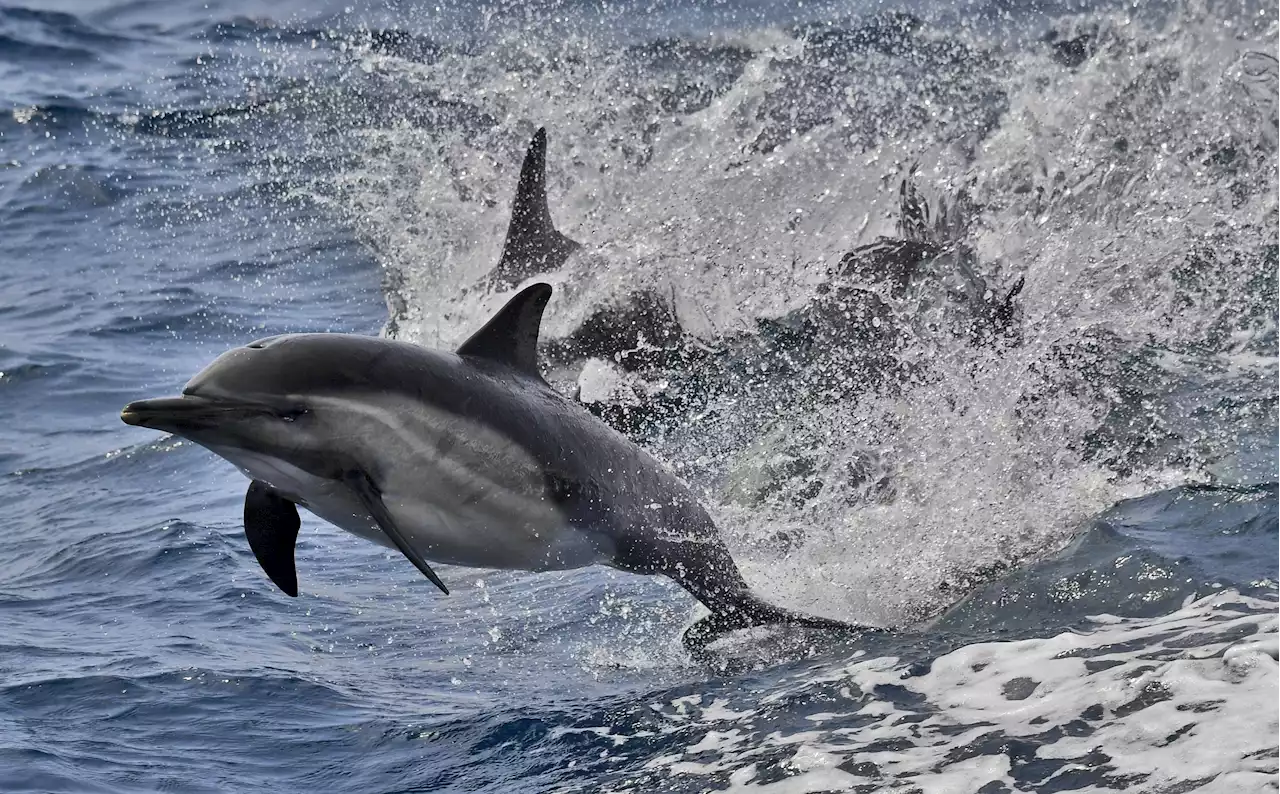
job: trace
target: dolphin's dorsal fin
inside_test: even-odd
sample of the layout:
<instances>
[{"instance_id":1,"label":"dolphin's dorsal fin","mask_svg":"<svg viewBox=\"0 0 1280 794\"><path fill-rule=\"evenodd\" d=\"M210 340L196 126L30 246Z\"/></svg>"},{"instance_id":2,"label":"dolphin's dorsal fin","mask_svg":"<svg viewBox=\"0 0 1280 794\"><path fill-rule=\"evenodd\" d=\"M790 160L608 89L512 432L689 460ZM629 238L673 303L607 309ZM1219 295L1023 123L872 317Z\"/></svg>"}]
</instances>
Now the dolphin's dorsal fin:
<instances>
[{"instance_id":1,"label":"dolphin's dorsal fin","mask_svg":"<svg viewBox=\"0 0 1280 794\"><path fill-rule=\"evenodd\" d=\"M479 330L458 348L457 354L501 362L529 375L540 377L537 365L537 345L542 315L553 291L549 284L537 283L526 288L516 295Z\"/></svg>"},{"instance_id":2,"label":"dolphin's dorsal fin","mask_svg":"<svg viewBox=\"0 0 1280 794\"><path fill-rule=\"evenodd\" d=\"M524 159L512 207L512 214L500 260L490 277L495 288L506 288L529 276L556 270L572 252L581 246L556 230L550 215L546 194L546 153L547 141L545 128L540 128L532 139Z\"/></svg>"}]
</instances>

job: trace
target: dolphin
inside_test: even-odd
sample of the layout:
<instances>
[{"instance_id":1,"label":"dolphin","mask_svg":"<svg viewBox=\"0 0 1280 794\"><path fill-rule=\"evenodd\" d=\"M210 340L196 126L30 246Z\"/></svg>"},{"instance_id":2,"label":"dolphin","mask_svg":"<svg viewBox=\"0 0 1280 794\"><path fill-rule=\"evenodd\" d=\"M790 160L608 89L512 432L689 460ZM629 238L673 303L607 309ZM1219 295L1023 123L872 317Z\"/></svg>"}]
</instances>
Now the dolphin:
<instances>
[{"instance_id":1,"label":"dolphin","mask_svg":"<svg viewBox=\"0 0 1280 794\"><path fill-rule=\"evenodd\" d=\"M651 286L607 295L601 305L582 318L576 327L557 338L543 340L541 352L553 370L578 368L586 358L616 359L634 369L656 357L645 352L673 349L684 335L671 300ZM570 256L582 248L582 244L559 231L553 221L546 192L548 135L544 126L536 130L526 149L511 206L511 213L501 254L494 268L464 293L476 288L491 292L510 290L533 278L545 278L561 269ZM395 305L388 326L394 333L408 307Z\"/></svg>"},{"instance_id":2,"label":"dolphin","mask_svg":"<svg viewBox=\"0 0 1280 794\"><path fill-rule=\"evenodd\" d=\"M449 590L431 563L538 572L604 564L627 572L668 575L712 612L685 630L683 643L697 658L709 643L728 631L764 624L789 623L847 633L867 628L792 612L767 603L751 593L708 513L685 485L652 456L550 386L540 375L537 359L539 325L553 288L540 282L523 289L454 353L376 337L346 334L291 334L262 339L226 352L188 382L180 396L132 402L121 411L123 422L185 437L233 463L251 480L243 510L248 543L267 576L290 597L298 594L294 555L301 506L340 528L402 552L443 593Z\"/></svg>"},{"instance_id":3,"label":"dolphin","mask_svg":"<svg viewBox=\"0 0 1280 794\"><path fill-rule=\"evenodd\" d=\"M546 192L546 164L547 136L545 128L539 128L531 140L522 165L512 205L512 213L499 262L487 277L493 289L509 289L530 276L556 271L571 254L581 248L580 244L561 233L555 227L551 217Z\"/></svg>"}]
</instances>

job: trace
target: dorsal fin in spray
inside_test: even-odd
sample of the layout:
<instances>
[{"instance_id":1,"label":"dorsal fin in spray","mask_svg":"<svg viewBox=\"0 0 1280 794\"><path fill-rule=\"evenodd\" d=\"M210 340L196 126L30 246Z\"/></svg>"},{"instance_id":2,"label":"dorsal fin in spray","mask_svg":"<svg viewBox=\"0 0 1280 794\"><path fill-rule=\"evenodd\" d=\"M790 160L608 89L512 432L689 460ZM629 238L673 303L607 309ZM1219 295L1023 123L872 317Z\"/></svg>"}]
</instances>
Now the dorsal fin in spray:
<instances>
[{"instance_id":1,"label":"dorsal fin in spray","mask_svg":"<svg viewBox=\"0 0 1280 794\"><path fill-rule=\"evenodd\" d=\"M512 207L512 213L500 260L490 276L491 285L496 289L508 288L531 276L556 270L581 245L557 231L551 219L546 194L546 158L547 138L545 128L540 128L535 134L528 148L522 167Z\"/></svg>"},{"instance_id":2,"label":"dorsal fin in spray","mask_svg":"<svg viewBox=\"0 0 1280 794\"><path fill-rule=\"evenodd\" d=\"M537 365L537 345L543 312L552 294L552 286L538 282L526 288L516 295L485 324L457 349L457 354L499 362L533 377L541 378Z\"/></svg>"}]
</instances>

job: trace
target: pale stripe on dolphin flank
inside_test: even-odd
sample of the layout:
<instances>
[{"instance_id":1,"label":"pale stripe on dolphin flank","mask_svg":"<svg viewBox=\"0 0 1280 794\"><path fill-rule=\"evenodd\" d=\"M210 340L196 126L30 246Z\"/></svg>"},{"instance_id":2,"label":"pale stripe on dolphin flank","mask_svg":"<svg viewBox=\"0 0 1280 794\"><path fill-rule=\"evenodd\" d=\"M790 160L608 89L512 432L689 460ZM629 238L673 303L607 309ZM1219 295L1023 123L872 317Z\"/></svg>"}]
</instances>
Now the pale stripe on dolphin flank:
<instances>
[{"instance_id":1,"label":"pale stripe on dolphin flank","mask_svg":"<svg viewBox=\"0 0 1280 794\"><path fill-rule=\"evenodd\" d=\"M403 462L376 473L385 503L404 531L419 542L428 558L445 563L481 567L547 570L578 567L607 560L608 538L570 526L567 517L547 494L545 468L522 446L491 427L424 402L413 402L399 395L385 395L376 400L362 401L330 397L312 399L318 409L349 413L347 437L362 446L372 438L383 439L376 455Z\"/></svg>"}]
</instances>

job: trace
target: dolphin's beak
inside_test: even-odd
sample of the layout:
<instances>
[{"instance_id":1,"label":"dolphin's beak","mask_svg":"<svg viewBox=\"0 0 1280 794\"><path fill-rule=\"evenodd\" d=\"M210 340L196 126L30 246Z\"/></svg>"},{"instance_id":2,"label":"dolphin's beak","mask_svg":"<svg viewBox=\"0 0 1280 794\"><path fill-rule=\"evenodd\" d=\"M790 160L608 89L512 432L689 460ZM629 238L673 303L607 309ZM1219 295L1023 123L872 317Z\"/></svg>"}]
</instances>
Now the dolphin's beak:
<instances>
[{"instance_id":1,"label":"dolphin's beak","mask_svg":"<svg viewBox=\"0 0 1280 794\"><path fill-rule=\"evenodd\" d=\"M121 412L121 419L127 424L178 434L196 430L207 429L224 423L233 417L262 412L260 407L229 402L215 401L193 396L172 397L137 401L127 405Z\"/></svg>"}]
</instances>

